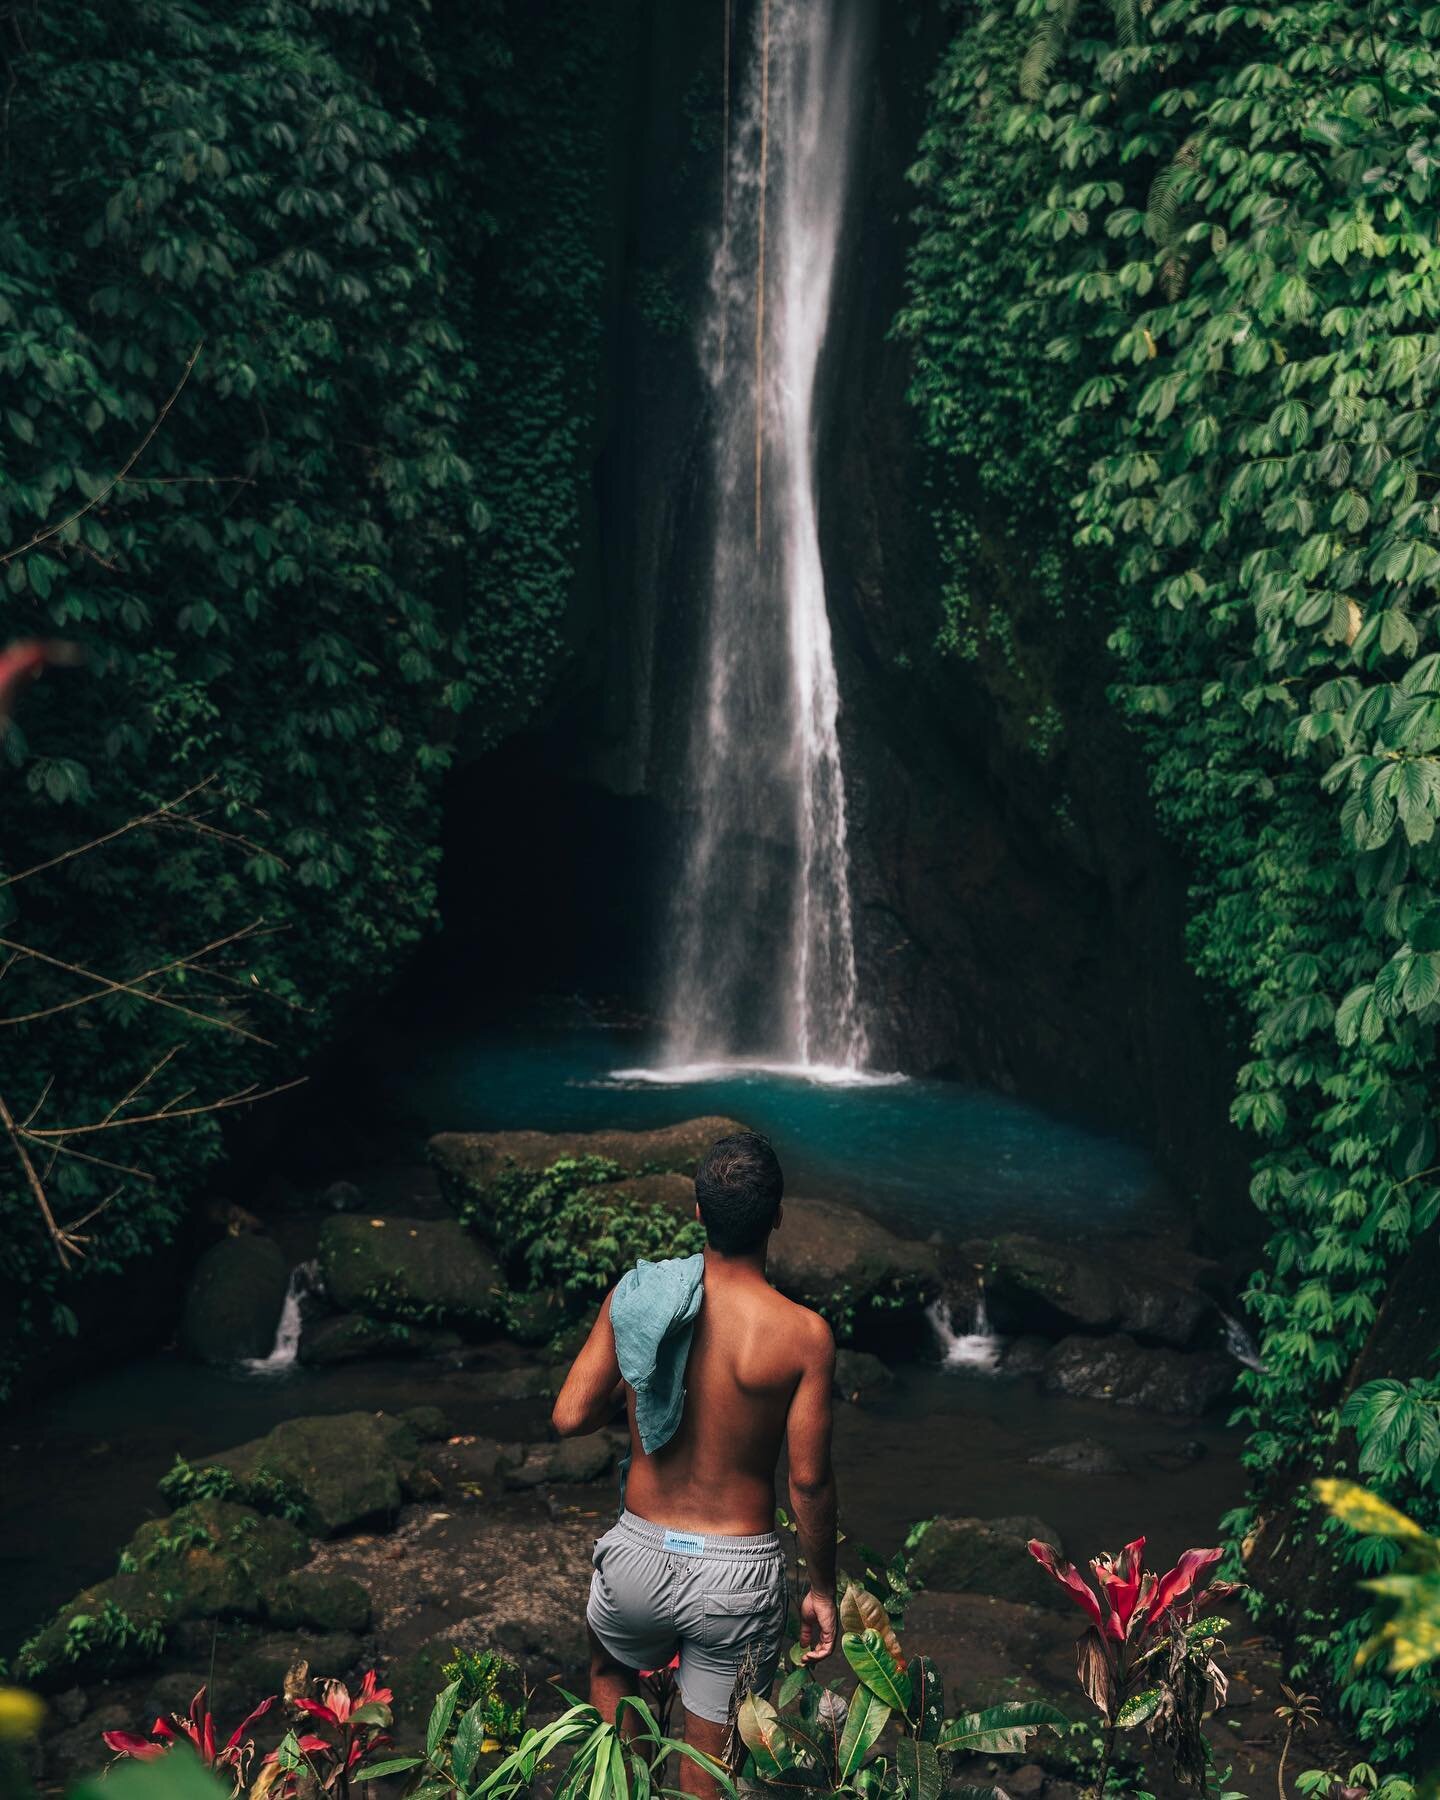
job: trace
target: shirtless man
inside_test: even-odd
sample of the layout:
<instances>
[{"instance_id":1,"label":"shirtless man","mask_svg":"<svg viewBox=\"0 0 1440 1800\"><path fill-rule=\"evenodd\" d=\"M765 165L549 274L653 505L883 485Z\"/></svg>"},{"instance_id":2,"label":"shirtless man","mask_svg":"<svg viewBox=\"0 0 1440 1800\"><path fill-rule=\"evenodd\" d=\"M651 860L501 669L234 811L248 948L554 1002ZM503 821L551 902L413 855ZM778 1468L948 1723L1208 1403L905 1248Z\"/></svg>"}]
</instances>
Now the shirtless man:
<instances>
[{"instance_id":1,"label":"shirtless man","mask_svg":"<svg viewBox=\"0 0 1440 1800\"><path fill-rule=\"evenodd\" d=\"M780 1296L765 1278L770 1234L782 1224L783 1175L770 1143L750 1132L718 1140L696 1171L697 1214L706 1229L703 1294L686 1367L684 1413L673 1438L650 1456L641 1449L633 1390L622 1380L610 1320L612 1290L556 1401L552 1421L561 1437L592 1432L609 1423L624 1398L634 1453L620 1522L597 1541L587 1618L591 1655L591 1701L612 1721L620 1698L638 1692L637 1669L664 1667L678 1650L686 1742L719 1760L737 1672L748 1653L754 1657L753 1690L768 1690L782 1650L787 1601L785 1558L774 1530L775 1472L782 1445L787 1450L789 1499L810 1584L800 1606L800 1636L807 1664L825 1659L836 1645L836 1495L830 1455L834 1335L819 1315ZM681 1783L690 1794L712 1795L716 1784L687 1758Z\"/></svg>"}]
</instances>

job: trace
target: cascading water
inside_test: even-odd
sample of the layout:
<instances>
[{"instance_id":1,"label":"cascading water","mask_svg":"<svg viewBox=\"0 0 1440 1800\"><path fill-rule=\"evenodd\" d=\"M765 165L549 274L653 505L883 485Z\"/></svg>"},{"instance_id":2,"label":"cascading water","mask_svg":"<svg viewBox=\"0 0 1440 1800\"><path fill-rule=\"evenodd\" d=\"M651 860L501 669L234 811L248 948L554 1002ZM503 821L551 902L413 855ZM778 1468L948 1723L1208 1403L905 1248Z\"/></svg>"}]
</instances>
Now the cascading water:
<instances>
[{"instance_id":1,"label":"cascading water","mask_svg":"<svg viewBox=\"0 0 1440 1800\"><path fill-rule=\"evenodd\" d=\"M756 0L749 63L732 127L725 229L715 252L701 350L711 394L712 551L707 584L699 701L694 707L687 782L694 808L669 945L665 1014L670 1065L759 1060L843 1075L863 1070L867 1048L858 995L847 849L846 797L837 730L839 700L818 534L815 456L817 375L841 234L859 59L852 0Z\"/></svg>"},{"instance_id":2,"label":"cascading water","mask_svg":"<svg viewBox=\"0 0 1440 1800\"><path fill-rule=\"evenodd\" d=\"M252 1373L268 1375L286 1373L296 1365L303 1325L303 1301L314 1288L319 1278L319 1263L312 1260L297 1265L292 1269L272 1348L266 1357L245 1359L244 1366Z\"/></svg>"}]
</instances>

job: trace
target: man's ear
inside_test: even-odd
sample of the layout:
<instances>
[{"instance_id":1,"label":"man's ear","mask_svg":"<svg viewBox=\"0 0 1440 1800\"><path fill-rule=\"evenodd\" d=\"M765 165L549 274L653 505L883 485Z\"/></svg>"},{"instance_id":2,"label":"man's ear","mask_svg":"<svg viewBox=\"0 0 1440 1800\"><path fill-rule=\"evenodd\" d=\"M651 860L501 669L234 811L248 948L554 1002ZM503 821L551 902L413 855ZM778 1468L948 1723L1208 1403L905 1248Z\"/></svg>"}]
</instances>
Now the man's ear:
<instances>
[{"instance_id":1,"label":"man's ear","mask_svg":"<svg viewBox=\"0 0 1440 1800\"><path fill-rule=\"evenodd\" d=\"M702 1221L702 1216L700 1206L697 1199L695 1206L694 1216L697 1221Z\"/></svg>"}]
</instances>

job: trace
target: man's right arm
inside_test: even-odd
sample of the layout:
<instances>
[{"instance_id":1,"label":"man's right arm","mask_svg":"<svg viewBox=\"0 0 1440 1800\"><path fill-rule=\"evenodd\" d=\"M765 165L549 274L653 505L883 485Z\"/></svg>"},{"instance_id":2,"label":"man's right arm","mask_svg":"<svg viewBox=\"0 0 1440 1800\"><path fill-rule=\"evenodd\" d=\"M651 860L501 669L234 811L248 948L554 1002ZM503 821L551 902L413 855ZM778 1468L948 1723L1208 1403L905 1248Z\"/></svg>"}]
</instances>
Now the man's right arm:
<instances>
[{"instance_id":1,"label":"man's right arm","mask_svg":"<svg viewBox=\"0 0 1440 1800\"><path fill-rule=\"evenodd\" d=\"M822 1319L812 1314L803 1370L792 1400L787 1425L789 1496L810 1587L801 1604L801 1640L806 1664L821 1661L835 1649L839 1627L835 1603L837 1502L831 1452L832 1408L835 1350L832 1331Z\"/></svg>"}]
</instances>

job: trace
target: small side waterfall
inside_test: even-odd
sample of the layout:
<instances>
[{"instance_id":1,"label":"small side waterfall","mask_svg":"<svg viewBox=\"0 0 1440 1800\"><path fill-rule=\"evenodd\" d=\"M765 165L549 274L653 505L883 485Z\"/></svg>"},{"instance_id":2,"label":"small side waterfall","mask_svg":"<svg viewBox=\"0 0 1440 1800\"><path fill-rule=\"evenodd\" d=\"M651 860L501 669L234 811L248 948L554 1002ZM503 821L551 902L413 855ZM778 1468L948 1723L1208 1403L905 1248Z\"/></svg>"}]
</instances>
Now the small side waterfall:
<instances>
[{"instance_id":1,"label":"small side waterfall","mask_svg":"<svg viewBox=\"0 0 1440 1800\"><path fill-rule=\"evenodd\" d=\"M958 1320L953 1302L943 1294L930 1305L927 1315L941 1352L941 1360L947 1366L992 1370L998 1365L1001 1341L990 1325L983 1281L978 1280L968 1319Z\"/></svg>"},{"instance_id":2,"label":"small side waterfall","mask_svg":"<svg viewBox=\"0 0 1440 1800\"><path fill-rule=\"evenodd\" d=\"M253 1373L262 1374L283 1373L294 1367L297 1360L303 1322L303 1303L305 1296L314 1289L318 1276L318 1262L306 1261L292 1269L272 1348L266 1357L246 1359L243 1366Z\"/></svg>"},{"instance_id":3,"label":"small side waterfall","mask_svg":"<svg viewBox=\"0 0 1440 1800\"><path fill-rule=\"evenodd\" d=\"M757 0L746 70L731 131L726 225L715 251L701 350L711 394L712 547L687 777L693 808L667 954L667 1058L672 1064L759 1059L831 1072L862 1071L868 1049L859 1001L848 863L846 798L837 727L839 700L818 534L815 455L817 371L828 322L842 223L860 61L853 0Z\"/></svg>"}]
</instances>

